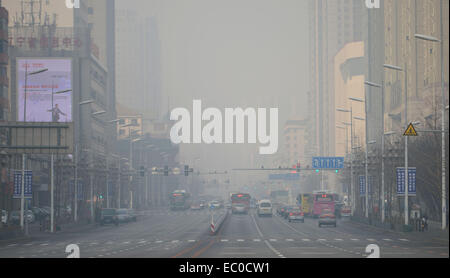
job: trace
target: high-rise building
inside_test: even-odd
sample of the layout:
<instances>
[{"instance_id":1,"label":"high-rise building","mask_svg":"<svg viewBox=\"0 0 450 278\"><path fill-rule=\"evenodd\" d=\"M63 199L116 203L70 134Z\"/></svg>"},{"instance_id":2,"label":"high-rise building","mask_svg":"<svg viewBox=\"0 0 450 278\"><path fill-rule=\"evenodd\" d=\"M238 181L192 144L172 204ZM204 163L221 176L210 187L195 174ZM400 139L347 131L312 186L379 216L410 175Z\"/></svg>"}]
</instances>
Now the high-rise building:
<instances>
[{"instance_id":1,"label":"high-rise building","mask_svg":"<svg viewBox=\"0 0 450 278\"><path fill-rule=\"evenodd\" d=\"M161 105L162 107L161 82L161 45L159 39L157 24L153 17L143 18L139 17L137 12L126 8L121 8L118 1L116 19L117 21L116 34L117 88L117 102L130 108L143 115L145 120L143 125L148 125L151 120L160 120L162 116Z\"/></svg>"},{"instance_id":2,"label":"high-rise building","mask_svg":"<svg viewBox=\"0 0 450 278\"><path fill-rule=\"evenodd\" d=\"M309 120L307 132L308 140L308 150L316 155L331 156L335 155L335 114L337 113L335 109L334 78L335 67L334 62L336 54L349 42L360 41L363 33L362 22L362 11L363 1L349 0L311 0L309 3L310 19L309 17L310 33L309 39L310 45L310 69L309 116Z\"/></svg>"}]
</instances>

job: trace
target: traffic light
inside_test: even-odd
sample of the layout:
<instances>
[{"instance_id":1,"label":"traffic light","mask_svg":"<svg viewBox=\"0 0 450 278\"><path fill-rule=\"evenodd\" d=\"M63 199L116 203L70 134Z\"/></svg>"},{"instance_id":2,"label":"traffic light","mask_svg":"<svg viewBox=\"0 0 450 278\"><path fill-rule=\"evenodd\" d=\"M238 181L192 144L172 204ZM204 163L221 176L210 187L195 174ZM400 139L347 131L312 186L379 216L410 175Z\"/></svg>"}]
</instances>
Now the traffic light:
<instances>
[{"instance_id":1,"label":"traffic light","mask_svg":"<svg viewBox=\"0 0 450 278\"><path fill-rule=\"evenodd\" d=\"M316 169L316 173L319 173L321 171L318 169Z\"/></svg>"},{"instance_id":2,"label":"traffic light","mask_svg":"<svg viewBox=\"0 0 450 278\"><path fill-rule=\"evenodd\" d=\"M100 195L98 196L101 201L103 199L103 195L102 194L98 194Z\"/></svg>"},{"instance_id":3,"label":"traffic light","mask_svg":"<svg viewBox=\"0 0 450 278\"><path fill-rule=\"evenodd\" d=\"M301 166L300 162L298 162L296 168L297 168L296 172L299 173L300 173L300 170Z\"/></svg>"},{"instance_id":4,"label":"traffic light","mask_svg":"<svg viewBox=\"0 0 450 278\"><path fill-rule=\"evenodd\" d=\"M185 165L184 168L184 172L186 177L189 176L189 165Z\"/></svg>"},{"instance_id":5,"label":"traffic light","mask_svg":"<svg viewBox=\"0 0 450 278\"><path fill-rule=\"evenodd\" d=\"M335 172L338 173L339 173L339 169L336 169Z\"/></svg>"},{"instance_id":6,"label":"traffic light","mask_svg":"<svg viewBox=\"0 0 450 278\"><path fill-rule=\"evenodd\" d=\"M139 172L141 177L144 177L145 175L145 169L143 165L142 167L141 165L140 170Z\"/></svg>"},{"instance_id":7,"label":"traffic light","mask_svg":"<svg viewBox=\"0 0 450 278\"><path fill-rule=\"evenodd\" d=\"M169 176L169 167L168 166L164 166L164 176Z\"/></svg>"}]
</instances>

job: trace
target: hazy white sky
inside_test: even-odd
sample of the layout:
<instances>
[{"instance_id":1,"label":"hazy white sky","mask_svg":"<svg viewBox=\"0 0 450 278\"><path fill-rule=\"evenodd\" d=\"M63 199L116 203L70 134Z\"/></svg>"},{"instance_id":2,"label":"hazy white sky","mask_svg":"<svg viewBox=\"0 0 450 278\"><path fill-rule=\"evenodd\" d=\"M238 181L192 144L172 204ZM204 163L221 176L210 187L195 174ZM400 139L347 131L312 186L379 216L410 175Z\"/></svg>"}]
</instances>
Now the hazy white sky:
<instances>
[{"instance_id":1,"label":"hazy white sky","mask_svg":"<svg viewBox=\"0 0 450 278\"><path fill-rule=\"evenodd\" d=\"M227 107L280 107L280 130L288 117L293 117L294 113L300 116L306 116L306 93L309 89L308 80L308 18L307 1L291 0L170 0L116 0L117 7L135 9L143 16L153 16L157 19L162 49L162 87L164 99L170 98L170 107L185 107L191 110L193 98L202 99L204 107L216 107L220 109ZM256 146L216 146L207 146L203 145L183 146L183 158L188 162L196 157L200 157L197 163L206 168L225 168L250 166L250 153L257 151ZM221 159L207 159L214 151Z\"/></svg>"}]
</instances>

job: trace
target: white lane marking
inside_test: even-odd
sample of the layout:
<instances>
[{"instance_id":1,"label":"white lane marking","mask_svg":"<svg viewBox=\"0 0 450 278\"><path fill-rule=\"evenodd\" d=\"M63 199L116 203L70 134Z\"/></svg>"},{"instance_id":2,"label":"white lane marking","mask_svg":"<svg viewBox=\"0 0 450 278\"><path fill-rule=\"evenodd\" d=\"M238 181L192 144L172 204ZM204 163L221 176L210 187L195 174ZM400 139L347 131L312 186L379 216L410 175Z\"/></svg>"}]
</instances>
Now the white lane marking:
<instances>
[{"instance_id":1,"label":"white lane marking","mask_svg":"<svg viewBox=\"0 0 450 278\"><path fill-rule=\"evenodd\" d=\"M8 247L13 247L19 245L17 244L12 244L8 245Z\"/></svg>"},{"instance_id":2,"label":"white lane marking","mask_svg":"<svg viewBox=\"0 0 450 278\"><path fill-rule=\"evenodd\" d=\"M44 243L40 244L40 246L48 246L50 244L48 243Z\"/></svg>"},{"instance_id":3,"label":"white lane marking","mask_svg":"<svg viewBox=\"0 0 450 278\"><path fill-rule=\"evenodd\" d=\"M178 243L180 241L178 240L173 240L172 243Z\"/></svg>"},{"instance_id":4,"label":"white lane marking","mask_svg":"<svg viewBox=\"0 0 450 278\"><path fill-rule=\"evenodd\" d=\"M188 240L188 242L196 242L196 240Z\"/></svg>"},{"instance_id":5,"label":"white lane marking","mask_svg":"<svg viewBox=\"0 0 450 278\"><path fill-rule=\"evenodd\" d=\"M157 241L154 242L156 243L162 243L164 241L159 240Z\"/></svg>"},{"instance_id":6,"label":"white lane marking","mask_svg":"<svg viewBox=\"0 0 450 278\"><path fill-rule=\"evenodd\" d=\"M258 233L261 238L265 238L264 237L258 225L257 224L253 214L251 214L251 217L256 228ZM272 250L275 254L280 254L280 252L275 249L267 240L264 240L264 242L268 248Z\"/></svg>"},{"instance_id":7,"label":"white lane marking","mask_svg":"<svg viewBox=\"0 0 450 278\"><path fill-rule=\"evenodd\" d=\"M138 242L138 244L142 244L148 242L145 240L141 240L143 241Z\"/></svg>"},{"instance_id":8,"label":"white lane marking","mask_svg":"<svg viewBox=\"0 0 450 278\"><path fill-rule=\"evenodd\" d=\"M127 241L125 242L122 243L124 244L129 244L131 242Z\"/></svg>"},{"instance_id":9,"label":"white lane marking","mask_svg":"<svg viewBox=\"0 0 450 278\"><path fill-rule=\"evenodd\" d=\"M228 242L228 239L221 239L221 242Z\"/></svg>"},{"instance_id":10,"label":"white lane marking","mask_svg":"<svg viewBox=\"0 0 450 278\"><path fill-rule=\"evenodd\" d=\"M260 242L262 240L260 239L253 239L254 242Z\"/></svg>"},{"instance_id":11,"label":"white lane marking","mask_svg":"<svg viewBox=\"0 0 450 278\"><path fill-rule=\"evenodd\" d=\"M244 242L246 240L242 239L237 239L237 242Z\"/></svg>"},{"instance_id":12,"label":"white lane marking","mask_svg":"<svg viewBox=\"0 0 450 278\"><path fill-rule=\"evenodd\" d=\"M270 242L277 242L277 239L269 239Z\"/></svg>"},{"instance_id":13,"label":"white lane marking","mask_svg":"<svg viewBox=\"0 0 450 278\"><path fill-rule=\"evenodd\" d=\"M295 240L292 239L286 239L286 241L291 242Z\"/></svg>"},{"instance_id":14,"label":"white lane marking","mask_svg":"<svg viewBox=\"0 0 450 278\"><path fill-rule=\"evenodd\" d=\"M89 245L98 245L98 243L97 242L93 242Z\"/></svg>"}]
</instances>

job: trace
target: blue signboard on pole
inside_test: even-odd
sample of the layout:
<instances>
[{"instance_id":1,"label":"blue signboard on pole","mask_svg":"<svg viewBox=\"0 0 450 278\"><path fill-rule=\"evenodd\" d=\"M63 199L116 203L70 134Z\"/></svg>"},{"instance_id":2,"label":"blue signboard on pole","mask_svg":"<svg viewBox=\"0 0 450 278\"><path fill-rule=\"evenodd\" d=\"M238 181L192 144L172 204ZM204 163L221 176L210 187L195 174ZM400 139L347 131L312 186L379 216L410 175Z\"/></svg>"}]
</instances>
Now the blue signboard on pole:
<instances>
[{"instance_id":1,"label":"blue signboard on pole","mask_svg":"<svg viewBox=\"0 0 450 278\"><path fill-rule=\"evenodd\" d=\"M396 169L397 183L397 195L405 195L405 179L406 181L405 172L405 168L403 167L399 167ZM412 196L416 195L416 168L414 167L408 167L408 195L412 195Z\"/></svg>"},{"instance_id":2,"label":"blue signboard on pole","mask_svg":"<svg viewBox=\"0 0 450 278\"><path fill-rule=\"evenodd\" d=\"M22 170L16 170L14 173L14 189L13 198L17 199L21 199L22 187ZM24 196L27 200L32 198L32 171L30 170L25 170L25 181L24 188L25 188L24 192Z\"/></svg>"},{"instance_id":3,"label":"blue signboard on pole","mask_svg":"<svg viewBox=\"0 0 450 278\"><path fill-rule=\"evenodd\" d=\"M344 157L313 157L312 162L312 168L317 169L343 169L344 167Z\"/></svg>"},{"instance_id":4,"label":"blue signboard on pole","mask_svg":"<svg viewBox=\"0 0 450 278\"><path fill-rule=\"evenodd\" d=\"M359 176L360 196L365 196L366 193L365 188L365 176ZM369 176L368 179L368 183L369 195L373 194L372 188L373 180L373 176Z\"/></svg>"},{"instance_id":5,"label":"blue signboard on pole","mask_svg":"<svg viewBox=\"0 0 450 278\"><path fill-rule=\"evenodd\" d=\"M78 201L82 201L83 199L83 181L79 179L77 185L78 185L77 192L78 197ZM74 179L70 180L70 184L69 185L70 189L70 193L73 197L75 187L74 186Z\"/></svg>"}]
</instances>

